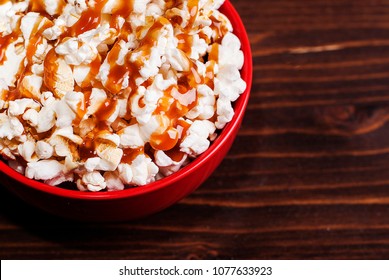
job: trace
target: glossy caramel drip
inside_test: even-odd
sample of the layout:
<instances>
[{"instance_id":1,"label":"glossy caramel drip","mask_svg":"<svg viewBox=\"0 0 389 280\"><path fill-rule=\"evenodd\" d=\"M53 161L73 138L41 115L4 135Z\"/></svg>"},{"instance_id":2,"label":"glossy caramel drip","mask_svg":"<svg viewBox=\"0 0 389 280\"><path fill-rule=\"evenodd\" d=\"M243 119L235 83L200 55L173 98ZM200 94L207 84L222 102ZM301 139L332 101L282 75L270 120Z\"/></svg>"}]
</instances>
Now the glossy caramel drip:
<instances>
[{"instance_id":1,"label":"glossy caramel drip","mask_svg":"<svg viewBox=\"0 0 389 280\"><path fill-rule=\"evenodd\" d=\"M151 49L156 43L158 39L158 35L160 31L165 25L169 24L169 22L166 18L162 17L159 17L154 23L148 31L146 35L140 42L139 46L139 50L143 51L145 55L149 55Z\"/></svg>"},{"instance_id":2,"label":"glossy caramel drip","mask_svg":"<svg viewBox=\"0 0 389 280\"><path fill-rule=\"evenodd\" d=\"M169 157L174 161L176 162L180 162L184 157L186 155L185 153L180 151L180 149L179 145L176 145L175 147L167 151L165 151L165 154Z\"/></svg>"},{"instance_id":3,"label":"glossy caramel drip","mask_svg":"<svg viewBox=\"0 0 389 280\"><path fill-rule=\"evenodd\" d=\"M106 121L114 112L116 108L117 104L117 99L115 98L108 98L99 108L94 114L96 118L99 122Z\"/></svg>"},{"instance_id":4,"label":"glossy caramel drip","mask_svg":"<svg viewBox=\"0 0 389 280\"><path fill-rule=\"evenodd\" d=\"M131 13L132 13L134 5L134 0L120 0L122 1L118 1L118 5L113 9L112 14L116 16L120 16L126 19L127 18L128 18Z\"/></svg>"},{"instance_id":5,"label":"glossy caramel drip","mask_svg":"<svg viewBox=\"0 0 389 280\"><path fill-rule=\"evenodd\" d=\"M128 75L129 82L129 86L133 91L136 87L136 79L140 77L140 73L139 73L142 63L141 61L137 61L133 62L130 61L130 53L125 56L123 65L119 65L117 61L119 57L121 48L118 42L112 47L107 57L107 60L110 66L110 71L108 75L108 80L105 86L105 88L113 94L117 94L121 91L124 80ZM152 47L156 44L158 38L158 34L160 30L164 25L168 23L166 19L161 17L160 19L156 21L148 31L145 37L141 41L139 45L139 51L143 52L144 56L150 55L150 51Z\"/></svg>"},{"instance_id":6,"label":"glossy caramel drip","mask_svg":"<svg viewBox=\"0 0 389 280\"><path fill-rule=\"evenodd\" d=\"M166 10L171 9L178 6L178 2L180 1L174 0L166 0L165 3L165 8Z\"/></svg>"},{"instance_id":7,"label":"glossy caramel drip","mask_svg":"<svg viewBox=\"0 0 389 280\"><path fill-rule=\"evenodd\" d=\"M48 28L53 27L54 23L50 21L45 20L47 21L39 28L39 27L42 21L42 19L36 22L33 29L31 33L32 37L29 40L29 42L26 51L26 56L28 63L29 66L30 64L31 66L33 57L35 54L39 45L43 42L43 37L42 33Z\"/></svg>"},{"instance_id":8,"label":"glossy caramel drip","mask_svg":"<svg viewBox=\"0 0 389 280\"><path fill-rule=\"evenodd\" d=\"M23 96L18 87L17 87L13 89L9 91L8 91L5 97L5 100L12 101L22 98Z\"/></svg>"},{"instance_id":9,"label":"glossy caramel drip","mask_svg":"<svg viewBox=\"0 0 389 280\"><path fill-rule=\"evenodd\" d=\"M108 54L107 59L107 61L110 66L110 71L108 75L108 80L105 86L106 89L112 93L115 94L119 93L121 91L122 85L126 76L129 72L129 67L127 61L122 65L118 65L117 61L119 57L121 49L121 47L118 42L112 47L112 48ZM127 60L127 58L124 59Z\"/></svg>"},{"instance_id":10,"label":"glossy caramel drip","mask_svg":"<svg viewBox=\"0 0 389 280\"><path fill-rule=\"evenodd\" d=\"M123 149L123 155L121 161L123 163L131 164L139 155L144 154L144 147L138 147L140 148L133 149L129 148L127 149Z\"/></svg>"},{"instance_id":11,"label":"glossy caramel drip","mask_svg":"<svg viewBox=\"0 0 389 280\"><path fill-rule=\"evenodd\" d=\"M215 42L220 44L222 39L229 31L225 24L224 24L212 15L210 18L212 21L211 27L214 32L216 33Z\"/></svg>"},{"instance_id":12,"label":"glossy caramel drip","mask_svg":"<svg viewBox=\"0 0 389 280\"><path fill-rule=\"evenodd\" d=\"M86 137L84 140L84 141L78 148L78 152L81 159L86 160L97 156L97 154L95 150L95 143L93 139L93 138Z\"/></svg>"},{"instance_id":13,"label":"glossy caramel drip","mask_svg":"<svg viewBox=\"0 0 389 280\"><path fill-rule=\"evenodd\" d=\"M198 15L199 11L198 4L199 4L199 0L188 0L188 8L190 16L190 18L186 27L187 30L190 30L193 26L194 23Z\"/></svg>"},{"instance_id":14,"label":"glossy caramel drip","mask_svg":"<svg viewBox=\"0 0 389 280\"><path fill-rule=\"evenodd\" d=\"M219 58L219 44L213 44L211 48L211 51L209 52L208 61L213 61L217 62L219 61L218 56Z\"/></svg>"},{"instance_id":15,"label":"glossy caramel drip","mask_svg":"<svg viewBox=\"0 0 389 280\"><path fill-rule=\"evenodd\" d=\"M52 88L52 81L55 80L55 76L58 70L59 66L58 61L57 63L58 56L56 53L54 48L48 52L44 61L44 76L43 81L45 85L50 91L54 92L54 88Z\"/></svg>"},{"instance_id":16,"label":"glossy caramel drip","mask_svg":"<svg viewBox=\"0 0 389 280\"><path fill-rule=\"evenodd\" d=\"M150 139L150 144L153 149L157 150L166 151L170 150L175 147L178 142L178 133L177 133L175 138L172 138L169 133L170 130L171 132L171 128L169 128L161 134L157 133L152 134L151 138Z\"/></svg>"},{"instance_id":17,"label":"glossy caramel drip","mask_svg":"<svg viewBox=\"0 0 389 280\"><path fill-rule=\"evenodd\" d=\"M44 1L42 0L32 0L34 1L30 1L29 6L29 11L34 12L40 13L44 13L46 12L45 9Z\"/></svg>"},{"instance_id":18,"label":"glossy caramel drip","mask_svg":"<svg viewBox=\"0 0 389 280\"><path fill-rule=\"evenodd\" d=\"M77 37L77 36L93 29L97 28L101 22L102 18L102 10L104 6L108 1L109 0L96 0L95 2L95 6L87 9L81 14L81 16L77 22L64 33L61 37L62 39L68 37Z\"/></svg>"},{"instance_id":19,"label":"glossy caramel drip","mask_svg":"<svg viewBox=\"0 0 389 280\"><path fill-rule=\"evenodd\" d=\"M178 49L182 50L186 55L190 56L192 52L193 38L193 36L188 34L183 33L176 36L179 42L178 45Z\"/></svg>"}]
</instances>

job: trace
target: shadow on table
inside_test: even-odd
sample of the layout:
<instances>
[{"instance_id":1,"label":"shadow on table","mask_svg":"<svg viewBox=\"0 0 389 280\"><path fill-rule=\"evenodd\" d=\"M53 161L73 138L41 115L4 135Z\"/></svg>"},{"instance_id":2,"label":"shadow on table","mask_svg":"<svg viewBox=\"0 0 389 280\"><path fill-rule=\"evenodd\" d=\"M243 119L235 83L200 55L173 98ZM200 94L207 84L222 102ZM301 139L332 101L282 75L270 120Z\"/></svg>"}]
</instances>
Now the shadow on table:
<instances>
[{"instance_id":1,"label":"shadow on table","mask_svg":"<svg viewBox=\"0 0 389 280\"><path fill-rule=\"evenodd\" d=\"M128 222L116 223L92 223L69 220L48 214L25 203L1 187L0 192L0 224L6 225L5 229L0 236L0 244L6 245L0 254L3 259L200 259L217 258L217 254L211 244L207 242L208 237L202 233L212 230L210 226L220 213L217 208L212 214L208 211L199 211L191 206L183 204L175 205L164 211L142 219Z\"/></svg>"}]
</instances>

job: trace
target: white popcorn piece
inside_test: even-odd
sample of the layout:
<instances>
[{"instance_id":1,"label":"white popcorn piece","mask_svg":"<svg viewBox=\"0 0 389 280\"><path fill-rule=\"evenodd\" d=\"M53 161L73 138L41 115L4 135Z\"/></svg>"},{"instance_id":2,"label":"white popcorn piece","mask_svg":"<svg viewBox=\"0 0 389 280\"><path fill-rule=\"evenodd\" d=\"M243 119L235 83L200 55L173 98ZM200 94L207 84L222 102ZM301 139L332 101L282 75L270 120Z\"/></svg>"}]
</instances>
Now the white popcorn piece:
<instances>
[{"instance_id":1,"label":"white popcorn piece","mask_svg":"<svg viewBox=\"0 0 389 280\"><path fill-rule=\"evenodd\" d=\"M49 144L53 146L55 153L58 157L62 157L73 156L72 146L80 145L83 143L83 139L77 135L73 134L73 129L70 125L70 127L66 127L61 129L56 129L48 140Z\"/></svg>"},{"instance_id":2,"label":"white popcorn piece","mask_svg":"<svg viewBox=\"0 0 389 280\"><path fill-rule=\"evenodd\" d=\"M4 34L3 35L3 36L10 35L8 34L12 33L12 27L10 21L11 20L7 17L7 13L12 9L13 5L14 4L10 1L1 4L0 7L0 33Z\"/></svg>"},{"instance_id":3,"label":"white popcorn piece","mask_svg":"<svg viewBox=\"0 0 389 280\"><path fill-rule=\"evenodd\" d=\"M19 99L14 101L10 101L9 103L8 114L11 116L19 116L25 113L26 109L31 109L38 110L40 109L40 105L35 101L33 99L23 98L24 99Z\"/></svg>"},{"instance_id":4,"label":"white popcorn piece","mask_svg":"<svg viewBox=\"0 0 389 280\"><path fill-rule=\"evenodd\" d=\"M89 100L86 100L84 101L89 103L89 104L86 115L83 117L86 118L95 113L102 105L107 99L107 95L104 90L95 88L93 88Z\"/></svg>"},{"instance_id":5,"label":"white popcorn piece","mask_svg":"<svg viewBox=\"0 0 389 280\"><path fill-rule=\"evenodd\" d=\"M54 126L56 122L55 115L55 111L51 108L47 106L45 106L39 111L38 116L38 122L36 126L36 129L38 133L41 133L46 132L52 129Z\"/></svg>"},{"instance_id":6,"label":"white popcorn piece","mask_svg":"<svg viewBox=\"0 0 389 280\"><path fill-rule=\"evenodd\" d=\"M125 188L125 186L119 177L118 173L116 172L105 172L104 174L104 178L107 186L107 190L110 191L117 191L124 190Z\"/></svg>"},{"instance_id":7,"label":"white popcorn piece","mask_svg":"<svg viewBox=\"0 0 389 280\"><path fill-rule=\"evenodd\" d=\"M180 161L177 162L175 161L167 155L166 154L165 152L161 151L156 151L154 155L155 157L155 162L163 176L169 176L174 173L178 171L181 167L187 163L187 159L189 157L185 154L184 153Z\"/></svg>"},{"instance_id":8,"label":"white popcorn piece","mask_svg":"<svg viewBox=\"0 0 389 280\"><path fill-rule=\"evenodd\" d=\"M49 15L53 16L58 14L62 12L62 9L66 6L66 2L63 0L44 0L43 2L43 6L45 10Z\"/></svg>"},{"instance_id":9,"label":"white popcorn piece","mask_svg":"<svg viewBox=\"0 0 389 280\"><path fill-rule=\"evenodd\" d=\"M73 67L73 76L77 85L80 86L82 86L84 81L86 80L91 70L91 69L90 65L82 64L81 65L77 65Z\"/></svg>"},{"instance_id":10,"label":"white popcorn piece","mask_svg":"<svg viewBox=\"0 0 389 280\"><path fill-rule=\"evenodd\" d=\"M66 21L60 18L58 18L55 22L54 26L51 27L44 30L45 31L41 34L48 40L51 41L56 40L62 35L65 30L66 25Z\"/></svg>"},{"instance_id":11,"label":"white popcorn piece","mask_svg":"<svg viewBox=\"0 0 389 280\"><path fill-rule=\"evenodd\" d=\"M85 109L84 94L80 92L68 91L64 97L66 104L76 115L79 109Z\"/></svg>"},{"instance_id":12,"label":"white popcorn piece","mask_svg":"<svg viewBox=\"0 0 389 280\"><path fill-rule=\"evenodd\" d=\"M89 64L97 57L98 53L97 47L102 43L113 35L111 30L109 24L104 24L96 29L88 31L78 36L78 38L72 38L58 45L55 49L56 53L60 55L64 56L65 62L69 65L74 65Z\"/></svg>"},{"instance_id":13,"label":"white popcorn piece","mask_svg":"<svg viewBox=\"0 0 389 280\"><path fill-rule=\"evenodd\" d=\"M130 165L128 164L121 164L118 166L119 176L119 177L124 184L128 184L128 185L132 183L133 175L132 169Z\"/></svg>"},{"instance_id":14,"label":"white popcorn piece","mask_svg":"<svg viewBox=\"0 0 389 280\"><path fill-rule=\"evenodd\" d=\"M216 102L216 98L214 93L211 88L210 88L206 85L201 85L197 87L198 101L198 105L196 106L190 111L186 114L186 117L190 119L196 119L205 120L209 119L213 117L215 113L215 110L214 110Z\"/></svg>"},{"instance_id":15,"label":"white popcorn piece","mask_svg":"<svg viewBox=\"0 0 389 280\"><path fill-rule=\"evenodd\" d=\"M120 146L123 148L130 148L134 149L140 147L142 147L146 144L141 136L140 129L138 124L134 124L134 125L129 126L124 129L120 132L119 131L120 139Z\"/></svg>"},{"instance_id":16,"label":"white popcorn piece","mask_svg":"<svg viewBox=\"0 0 389 280\"><path fill-rule=\"evenodd\" d=\"M0 138L6 138L9 140L19 137L23 134L24 130L23 124L20 122L18 118L14 117L8 117L5 113L1 113L0 116Z\"/></svg>"},{"instance_id":17,"label":"white popcorn piece","mask_svg":"<svg viewBox=\"0 0 389 280\"><path fill-rule=\"evenodd\" d=\"M104 162L105 167L104 169L100 169L98 170L108 171L112 171L116 170L116 169L120 163L121 159L123 155L123 150L118 148L115 148L115 146L103 143L100 143L96 148L97 155L98 155L101 160L100 164L102 165L102 162Z\"/></svg>"},{"instance_id":18,"label":"white popcorn piece","mask_svg":"<svg viewBox=\"0 0 389 280\"><path fill-rule=\"evenodd\" d=\"M229 100L225 98L218 98L217 103L217 120L215 124L218 129L220 129L224 128L227 123L231 121L234 115L234 111L231 104L230 100Z\"/></svg>"},{"instance_id":19,"label":"white popcorn piece","mask_svg":"<svg viewBox=\"0 0 389 280\"><path fill-rule=\"evenodd\" d=\"M72 108L68 106L68 100L64 99L61 100L56 102L54 108L53 108L55 112L56 118L56 127L61 128L68 128L72 126L73 121L76 117L76 112L72 110Z\"/></svg>"},{"instance_id":20,"label":"white popcorn piece","mask_svg":"<svg viewBox=\"0 0 389 280\"><path fill-rule=\"evenodd\" d=\"M88 190L92 192L97 192L106 189L107 185L104 178L99 172L95 171L94 172L86 173L86 174L82 176L82 183L87 189Z\"/></svg>"},{"instance_id":21,"label":"white popcorn piece","mask_svg":"<svg viewBox=\"0 0 389 280\"><path fill-rule=\"evenodd\" d=\"M48 159L52 157L53 155L54 150L52 146L46 142L44 141L38 141L36 144L35 148L35 152L38 158L41 159Z\"/></svg>"},{"instance_id":22,"label":"white popcorn piece","mask_svg":"<svg viewBox=\"0 0 389 280\"><path fill-rule=\"evenodd\" d=\"M39 159L35 156L33 159L34 152L35 154L35 142L33 141L27 141L18 146L18 151L21 157L27 162L34 162L38 160Z\"/></svg>"},{"instance_id":23,"label":"white popcorn piece","mask_svg":"<svg viewBox=\"0 0 389 280\"><path fill-rule=\"evenodd\" d=\"M42 77L35 75L28 75L23 78L19 91L23 94L24 98L25 97L37 99L40 99L41 92L40 90L42 86L43 82L43 81Z\"/></svg>"},{"instance_id":24,"label":"white popcorn piece","mask_svg":"<svg viewBox=\"0 0 389 280\"><path fill-rule=\"evenodd\" d=\"M2 80L10 87L14 87L17 79L17 75L21 69L24 60L26 56L26 52L25 48L20 49L20 47L16 47L20 44L24 42L24 41L20 36L17 40L10 44L6 47L5 56L7 58L0 66L0 80Z\"/></svg>"},{"instance_id":25,"label":"white popcorn piece","mask_svg":"<svg viewBox=\"0 0 389 280\"><path fill-rule=\"evenodd\" d=\"M144 155L139 155L139 156L135 158L131 165L132 172L133 174L132 183L139 186L141 185L145 185L154 181L155 181L155 177L159 170L157 166L152 162L150 158L149 158Z\"/></svg>"},{"instance_id":26,"label":"white popcorn piece","mask_svg":"<svg viewBox=\"0 0 389 280\"><path fill-rule=\"evenodd\" d=\"M38 180L49 180L56 177L60 176L64 171L64 165L59 162L56 160L40 160L40 161L28 163L27 166L25 174L27 178Z\"/></svg>"},{"instance_id":27,"label":"white popcorn piece","mask_svg":"<svg viewBox=\"0 0 389 280\"><path fill-rule=\"evenodd\" d=\"M36 127L38 126L39 118L39 114L36 110L32 109L28 109L23 115L23 120L27 121L32 127Z\"/></svg>"},{"instance_id":28,"label":"white popcorn piece","mask_svg":"<svg viewBox=\"0 0 389 280\"><path fill-rule=\"evenodd\" d=\"M55 57L54 61L49 61L45 60L45 66L44 81L46 86L54 93L57 98L61 98L68 92L74 90L75 82L73 76L73 72L70 66L65 61L65 60L59 57ZM56 71L53 74L52 71Z\"/></svg>"},{"instance_id":29,"label":"white popcorn piece","mask_svg":"<svg viewBox=\"0 0 389 280\"><path fill-rule=\"evenodd\" d=\"M209 148L210 142L208 139L216 130L215 124L207 120L200 121L196 119L193 123L188 130L183 142L180 145L180 150L191 156L197 156L203 153Z\"/></svg>"}]
</instances>

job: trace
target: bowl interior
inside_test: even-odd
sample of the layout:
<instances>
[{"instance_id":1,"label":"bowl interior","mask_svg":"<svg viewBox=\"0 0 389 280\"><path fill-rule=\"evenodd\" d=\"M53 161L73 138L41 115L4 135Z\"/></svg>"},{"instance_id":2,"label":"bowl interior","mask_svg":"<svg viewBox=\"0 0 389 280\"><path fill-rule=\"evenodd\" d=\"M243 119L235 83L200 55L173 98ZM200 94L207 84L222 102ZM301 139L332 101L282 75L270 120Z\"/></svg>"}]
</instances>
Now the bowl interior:
<instances>
[{"instance_id":1,"label":"bowl interior","mask_svg":"<svg viewBox=\"0 0 389 280\"><path fill-rule=\"evenodd\" d=\"M0 171L21 183L29 187L58 196L66 197L74 199L99 200L119 199L131 196L138 196L164 187L196 171L196 169L207 161L212 159L213 155L221 148L229 137L233 137L232 132L239 125L242 119L248 102L252 81L252 55L249 40L243 24L237 12L229 1L227 0L220 9L230 20L234 28L234 34L238 36L242 44L242 50L245 56L245 63L241 72L242 79L246 81L247 85L247 89L234 104L235 114L231 122L227 124L218 137L211 145L209 149L189 164L177 172L167 177L147 185L114 192L99 192L95 193L89 192L83 192L75 190L70 190L45 184L41 182L29 179L11 168L4 162L0 160Z\"/></svg>"}]
</instances>

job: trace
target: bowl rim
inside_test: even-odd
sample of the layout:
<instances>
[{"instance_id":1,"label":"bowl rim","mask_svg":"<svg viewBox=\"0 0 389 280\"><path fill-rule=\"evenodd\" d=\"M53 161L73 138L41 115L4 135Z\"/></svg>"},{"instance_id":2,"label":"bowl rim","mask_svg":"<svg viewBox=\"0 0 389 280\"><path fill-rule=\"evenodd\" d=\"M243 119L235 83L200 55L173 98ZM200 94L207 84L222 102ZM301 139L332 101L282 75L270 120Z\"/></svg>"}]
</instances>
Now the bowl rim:
<instances>
[{"instance_id":1,"label":"bowl rim","mask_svg":"<svg viewBox=\"0 0 389 280\"><path fill-rule=\"evenodd\" d=\"M243 118L248 102L252 85L253 71L252 52L248 35L242 20L237 11L229 0L226 0L220 9L230 20L234 28L233 33L239 37L242 46L241 48L244 54L244 65L241 71L242 79L246 82L247 86L245 91L234 104L235 113L233 118L222 130L220 134L217 138L205 152L189 164L173 174L149 184L119 191L105 192L84 192L77 190L71 190L49 185L42 182L30 179L19 173L10 167L3 161L0 160L0 172L12 178L27 187L56 196L72 199L85 200L113 200L139 196L144 194L153 192L166 187L195 171L207 161L212 160L213 155L219 150L230 137L233 132L238 129Z\"/></svg>"}]
</instances>

